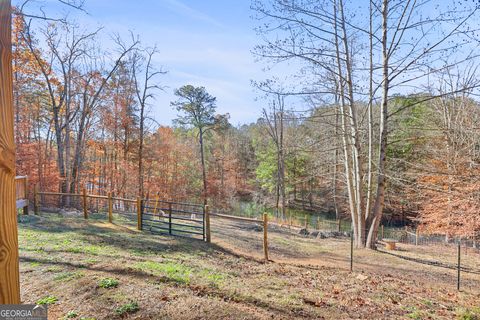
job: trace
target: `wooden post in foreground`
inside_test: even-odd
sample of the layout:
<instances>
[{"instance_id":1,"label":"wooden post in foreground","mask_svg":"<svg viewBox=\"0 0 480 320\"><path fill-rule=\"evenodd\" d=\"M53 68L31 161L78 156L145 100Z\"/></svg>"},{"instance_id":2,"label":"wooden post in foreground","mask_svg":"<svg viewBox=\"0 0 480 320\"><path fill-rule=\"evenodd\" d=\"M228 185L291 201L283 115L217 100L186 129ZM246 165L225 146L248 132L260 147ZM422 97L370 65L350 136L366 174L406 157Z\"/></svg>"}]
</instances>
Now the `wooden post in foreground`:
<instances>
[{"instance_id":1,"label":"wooden post in foreground","mask_svg":"<svg viewBox=\"0 0 480 320\"><path fill-rule=\"evenodd\" d=\"M381 228L381 238L383 241L384 237L384 226L382 223Z\"/></svg>"},{"instance_id":2,"label":"wooden post in foreground","mask_svg":"<svg viewBox=\"0 0 480 320\"><path fill-rule=\"evenodd\" d=\"M37 215L38 215L38 186L36 183L34 186L34 214Z\"/></svg>"},{"instance_id":3,"label":"wooden post in foreground","mask_svg":"<svg viewBox=\"0 0 480 320\"><path fill-rule=\"evenodd\" d=\"M204 210L205 216L205 239L207 243L210 243L211 241L211 236L210 223L210 219L209 206L207 205L205 205L205 212Z\"/></svg>"},{"instance_id":4,"label":"wooden post in foreground","mask_svg":"<svg viewBox=\"0 0 480 320\"><path fill-rule=\"evenodd\" d=\"M19 267L17 221L16 206L15 175L15 155L14 132L13 90L12 79L11 6L11 0L2 0L0 3L0 304L20 304L20 296Z\"/></svg>"},{"instance_id":5,"label":"wooden post in foreground","mask_svg":"<svg viewBox=\"0 0 480 320\"><path fill-rule=\"evenodd\" d=\"M87 200L87 192L85 187L84 186L82 193L83 206L84 218L87 219L88 219L88 215Z\"/></svg>"},{"instance_id":6,"label":"wooden post in foreground","mask_svg":"<svg viewBox=\"0 0 480 320\"><path fill-rule=\"evenodd\" d=\"M112 213L113 209L113 205L112 196L111 192L108 192L108 217L109 223L112 223L113 219Z\"/></svg>"},{"instance_id":7,"label":"wooden post in foreground","mask_svg":"<svg viewBox=\"0 0 480 320\"><path fill-rule=\"evenodd\" d=\"M265 213L263 215L263 228L264 234L263 241L264 257L265 261L266 261L270 260L268 258L268 215L269 214Z\"/></svg>"},{"instance_id":8,"label":"wooden post in foreground","mask_svg":"<svg viewBox=\"0 0 480 320\"><path fill-rule=\"evenodd\" d=\"M308 228L308 217L309 216L305 215L305 225L304 226L306 231Z\"/></svg>"},{"instance_id":9,"label":"wooden post in foreground","mask_svg":"<svg viewBox=\"0 0 480 320\"><path fill-rule=\"evenodd\" d=\"M140 197L137 197L137 228L138 230L142 230L142 201Z\"/></svg>"}]
</instances>

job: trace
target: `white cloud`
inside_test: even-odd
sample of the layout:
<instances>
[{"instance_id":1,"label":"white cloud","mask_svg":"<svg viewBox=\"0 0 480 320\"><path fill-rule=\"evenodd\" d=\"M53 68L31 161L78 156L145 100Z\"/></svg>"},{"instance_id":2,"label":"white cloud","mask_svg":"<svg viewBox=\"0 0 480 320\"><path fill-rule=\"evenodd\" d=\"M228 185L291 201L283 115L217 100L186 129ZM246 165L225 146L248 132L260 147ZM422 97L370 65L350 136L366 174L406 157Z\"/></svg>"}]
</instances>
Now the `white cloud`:
<instances>
[{"instance_id":1,"label":"white cloud","mask_svg":"<svg viewBox=\"0 0 480 320\"><path fill-rule=\"evenodd\" d=\"M178 0L164 0L163 3L170 9L185 16L207 23L220 28L224 28L224 25L207 15L193 8Z\"/></svg>"}]
</instances>

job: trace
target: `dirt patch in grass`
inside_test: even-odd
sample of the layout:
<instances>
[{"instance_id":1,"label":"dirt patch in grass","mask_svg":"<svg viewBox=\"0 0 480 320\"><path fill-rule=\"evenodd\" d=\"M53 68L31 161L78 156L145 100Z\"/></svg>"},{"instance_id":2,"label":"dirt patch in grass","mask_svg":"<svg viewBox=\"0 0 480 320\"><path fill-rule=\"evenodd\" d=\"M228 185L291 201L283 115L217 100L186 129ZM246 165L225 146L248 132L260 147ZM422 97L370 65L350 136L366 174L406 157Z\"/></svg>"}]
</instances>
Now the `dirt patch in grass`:
<instances>
[{"instance_id":1,"label":"dirt patch in grass","mask_svg":"<svg viewBox=\"0 0 480 320\"><path fill-rule=\"evenodd\" d=\"M473 272L462 274L462 292L456 292L456 270L416 262L409 258L454 262L454 251L449 248L403 246L394 254L364 250L355 250L354 273L349 273L349 239L313 239L302 237L289 230L275 227L269 230L271 263L262 262L262 232L245 225L213 220L212 245L196 240L153 235L120 225L97 220L90 221L46 215L41 217L20 222L19 240L20 248L22 299L24 303L32 303L45 297L55 297L56 301L49 305L50 319L62 319L68 315L75 319L88 318L105 319L324 319L453 319L477 312L480 305L479 275ZM474 269L480 267L480 256L472 251L465 258L465 264ZM106 279L115 279L116 286L98 286Z\"/></svg>"}]
</instances>

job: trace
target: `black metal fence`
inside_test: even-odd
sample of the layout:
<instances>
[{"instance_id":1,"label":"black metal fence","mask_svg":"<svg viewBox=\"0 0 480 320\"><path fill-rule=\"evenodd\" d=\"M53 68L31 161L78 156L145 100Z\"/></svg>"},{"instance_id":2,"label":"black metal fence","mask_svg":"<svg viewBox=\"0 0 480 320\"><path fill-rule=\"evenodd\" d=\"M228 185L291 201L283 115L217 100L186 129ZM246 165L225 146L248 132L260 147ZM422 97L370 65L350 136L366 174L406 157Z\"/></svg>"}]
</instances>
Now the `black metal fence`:
<instances>
[{"instance_id":1,"label":"black metal fence","mask_svg":"<svg viewBox=\"0 0 480 320\"><path fill-rule=\"evenodd\" d=\"M166 234L179 236L199 238L205 241L205 209L203 205L161 200L148 200L143 201L141 219L141 225L143 230L158 234Z\"/></svg>"}]
</instances>

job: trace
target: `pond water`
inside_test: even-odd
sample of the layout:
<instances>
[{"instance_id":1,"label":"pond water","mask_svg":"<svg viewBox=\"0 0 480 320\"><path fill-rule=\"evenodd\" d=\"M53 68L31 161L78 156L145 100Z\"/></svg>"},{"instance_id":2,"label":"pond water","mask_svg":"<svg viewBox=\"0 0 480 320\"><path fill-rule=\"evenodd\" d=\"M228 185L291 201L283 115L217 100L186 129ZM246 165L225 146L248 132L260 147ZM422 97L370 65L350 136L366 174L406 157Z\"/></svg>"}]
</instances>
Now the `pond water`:
<instances>
[{"instance_id":1,"label":"pond water","mask_svg":"<svg viewBox=\"0 0 480 320\"><path fill-rule=\"evenodd\" d=\"M318 211L316 212L299 209L287 208L286 212L286 217L282 217L281 214L276 212L275 208L268 208L260 204L254 202L240 201L233 206L233 214L240 216L261 219L263 213L268 213L270 220L286 223L290 223L297 226L306 226L311 229L327 230L334 231L338 230L338 223L336 220L335 215L331 212L324 212ZM340 231L347 231L351 230L351 222L348 220L342 220L340 224Z\"/></svg>"}]
</instances>

